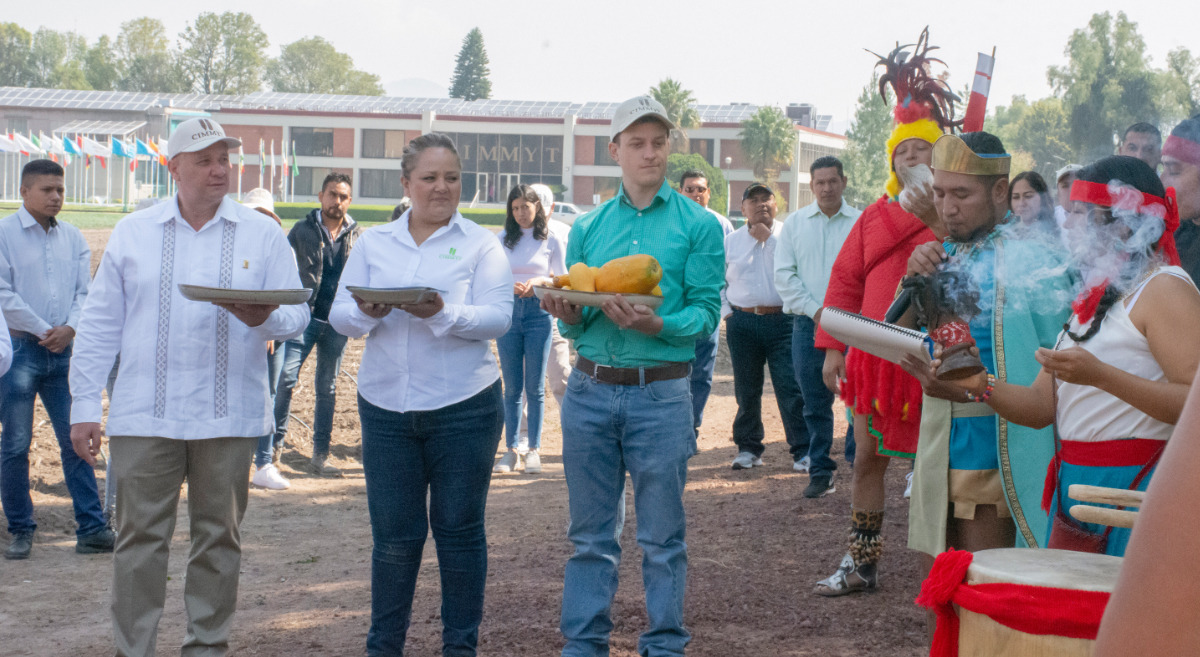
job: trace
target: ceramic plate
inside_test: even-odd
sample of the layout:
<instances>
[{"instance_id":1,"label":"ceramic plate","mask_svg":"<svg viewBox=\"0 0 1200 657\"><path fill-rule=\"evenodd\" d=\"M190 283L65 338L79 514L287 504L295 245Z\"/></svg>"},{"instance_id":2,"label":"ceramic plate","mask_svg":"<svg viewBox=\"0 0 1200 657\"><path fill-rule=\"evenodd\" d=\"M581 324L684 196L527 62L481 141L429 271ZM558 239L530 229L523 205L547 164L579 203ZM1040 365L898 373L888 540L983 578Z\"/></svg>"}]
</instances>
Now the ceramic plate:
<instances>
[{"instance_id":1,"label":"ceramic plate","mask_svg":"<svg viewBox=\"0 0 1200 657\"><path fill-rule=\"evenodd\" d=\"M605 300L615 297L615 293L588 292L562 289L544 286L534 286L534 291L537 298L542 299L546 293L551 293L560 296L571 303L582 306L599 307ZM641 304L656 310L663 302L663 298L658 296L633 294L622 294L623 298L631 304Z\"/></svg>"},{"instance_id":2,"label":"ceramic plate","mask_svg":"<svg viewBox=\"0 0 1200 657\"><path fill-rule=\"evenodd\" d=\"M347 286L348 290L368 303L395 305L421 303L431 298L436 294L445 292L433 288L425 287L375 288L352 286Z\"/></svg>"},{"instance_id":3,"label":"ceramic plate","mask_svg":"<svg viewBox=\"0 0 1200 657\"><path fill-rule=\"evenodd\" d=\"M239 303L255 305L297 305L305 303L310 297L313 291L308 289L282 290L250 290L223 288L217 288L194 285L178 284L179 290L184 297L192 301L219 303Z\"/></svg>"}]
</instances>

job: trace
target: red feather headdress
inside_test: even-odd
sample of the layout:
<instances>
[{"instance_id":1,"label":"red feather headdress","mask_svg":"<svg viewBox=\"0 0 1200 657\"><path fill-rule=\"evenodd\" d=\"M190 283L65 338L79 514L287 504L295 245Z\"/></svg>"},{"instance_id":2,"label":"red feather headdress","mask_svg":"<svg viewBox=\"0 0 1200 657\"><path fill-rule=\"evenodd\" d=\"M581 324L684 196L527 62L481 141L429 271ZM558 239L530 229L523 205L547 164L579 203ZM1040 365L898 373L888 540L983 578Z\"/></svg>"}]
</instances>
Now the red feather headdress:
<instances>
[{"instance_id":1,"label":"red feather headdress","mask_svg":"<svg viewBox=\"0 0 1200 657\"><path fill-rule=\"evenodd\" d=\"M886 89L889 84L894 89L896 104L894 115L898 123L905 124L924 119L931 119L944 129L952 131L961 126L962 120L954 121L954 104L962 100L948 89L945 83L929 74L930 65L934 63L945 65L942 60L927 55L938 47L929 45L929 34L926 26L916 44L898 45L886 58L868 50L879 59L877 66L883 66L886 70L879 80L879 93L886 99ZM910 58L909 48L914 48Z\"/></svg>"}]
</instances>

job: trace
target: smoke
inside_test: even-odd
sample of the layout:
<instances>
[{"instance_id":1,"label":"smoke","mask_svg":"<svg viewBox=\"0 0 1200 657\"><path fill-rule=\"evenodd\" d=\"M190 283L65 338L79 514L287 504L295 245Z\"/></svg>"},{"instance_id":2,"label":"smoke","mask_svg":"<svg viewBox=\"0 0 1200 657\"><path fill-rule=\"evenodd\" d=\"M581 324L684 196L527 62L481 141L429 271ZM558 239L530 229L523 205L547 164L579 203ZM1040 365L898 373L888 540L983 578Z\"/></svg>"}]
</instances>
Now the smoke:
<instances>
[{"instance_id":1,"label":"smoke","mask_svg":"<svg viewBox=\"0 0 1200 657\"><path fill-rule=\"evenodd\" d=\"M1029 230L1020 226L1018 218L995 229L1004 244L1004 267L996 267L994 242L958 245L957 254L942 266L945 295L961 318L974 324L990 322L995 303L994 284L997 276L1003 286L1008 307L1038 315L1052 315L1064 312L1083 290L1108 283L1124 295L1134 290L1148 272L1163 263L1154 247L1165 231L1165 210L1157 205L1141 206L1142 193L1115 179L1108 185L1115 204L1110 208L1077 204L1088 211L1069 214L1060 234L1050 230Z\"/></svg>"}]
</instances>

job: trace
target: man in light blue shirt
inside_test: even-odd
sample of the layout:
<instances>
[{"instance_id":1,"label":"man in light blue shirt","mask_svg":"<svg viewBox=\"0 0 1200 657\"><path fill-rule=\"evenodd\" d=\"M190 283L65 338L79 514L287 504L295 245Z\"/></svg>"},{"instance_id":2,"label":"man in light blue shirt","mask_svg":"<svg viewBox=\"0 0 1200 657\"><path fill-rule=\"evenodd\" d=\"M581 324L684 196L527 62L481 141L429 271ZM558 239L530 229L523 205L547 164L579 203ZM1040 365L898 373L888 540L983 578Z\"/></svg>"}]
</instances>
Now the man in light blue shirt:
<instances>
[{"instance_id":1,"label":"man in light blue shirt","mask_svg":"<svg viewBox=\"0 0 1200 657\"><path fill-rule=\"evenodd\" d=\"M711 391L720 332L720 322L711 335L704 336L696 341L695 358L690 376L690 386L692 395L693 419L697 437L703 418L703 413ZM735 230L729 219L709 207L712 191L706 175L700 170L690 169L681 174L679 184L682 194L696 202L721 224L723 235L727 237Z\"/></svg>"},{"instance_id":2,"label":"man in light blue shirt","mask_svg":"<svg viewBox=\"0 0 1200 657\"><path fill-rule=\"evenodd\" d=\"M814 346L816 324L834 263L843 244L861 212L846 203L842 196L847 182L841 162L835 157L827 156L815 160L810 167L811 188L817 198L815 202L794 212L788 217L780 234L775 256L775 285L784 305L784 313L794 315L792 346L793 365L803 396L804 435L799 444L808 444L808 456L795 461L794 469L810 472L810 483L804 492L806 497L820 497L835 490L832 479L837 464L828 456L832 445L834 394L825 386L822 374L825 354ZM847 455L852 454L852 435L847 435Z\"/></svg>"},{"instance_id":3,"label":"man in light blue shirt","mask_svg":"<svg viewBox=\"0 0 1200 657\"><path fill-rule=\"evenodd\" d=\"M34 160L23 168L20 192L24 200L17 213L0 220L0 304L13 345L13 367L0 380L0 496L12 538L5 559L25 559L30 555L35 527L28 475L35 398L40 396L59 443L66 486L71 494L77 523L77 553L112 552L114 535L106 526L93 468L75 453L70 437L71 395L67 386L71 349L90 278L91 253L78 228L55 220L63 204L65 187L63 167L49 160Z\"/></svg>"}]
</instances>

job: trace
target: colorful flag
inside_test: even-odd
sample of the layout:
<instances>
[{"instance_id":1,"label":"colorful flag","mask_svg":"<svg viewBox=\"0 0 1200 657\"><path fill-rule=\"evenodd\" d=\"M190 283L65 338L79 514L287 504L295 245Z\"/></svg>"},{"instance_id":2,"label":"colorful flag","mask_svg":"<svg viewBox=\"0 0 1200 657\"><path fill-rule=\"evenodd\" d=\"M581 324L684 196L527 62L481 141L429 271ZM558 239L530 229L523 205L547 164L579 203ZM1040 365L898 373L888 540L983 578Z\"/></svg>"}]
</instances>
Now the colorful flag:
<instances>
[{"instance_id":1,"label":"colorful flag","mask_svg":"<svg viewBox=\"0 0 1200 657\"><path fill-rule=\"evenodd\" d=\"M299 175L298 165L296 157L295 143L293 140L292 144L291 155L291 174L294 178Z\"/></svg>"},{"instance_id":2,"label":"colorful flag","mask_svg":"<svg viewBox=\"0 0 1200 657\"><path fill-rule=\"evenodd\" d=\"M62 141L64 152L67 154L82 155L82 149L72 140L70 138L64 137Z\"/></svg>"},{"instance_id":3,"label":"colorful flag","mask_svg":"<svg viewBox=\"0 0 1200 657\"><path fill-rule=\"evenodd\" d=\"M131 158L136 156L132 148L122 141L113 137L110 143L110 148L114 157Z\"/></svg>"},{"instance_id":4,"label":"colorful flag","mask_svg":"<svg viewBox=\"0 0 1200 657\"><path fill-rule=\"evenodd\" d=\"M963 123L963 132L977 132L983 130L987 104L995 61L993 52L992 56L982 53L978 53L977 67L968 104Z\"/></svg>"},{"instance_id":5,"label":"colorful flag","mask_svg":"<svg viewBox=\"0 0 1200 657\"><path fill-rule=\"evenodd\" d=\"M269 180L271 185L274 186L275 174L275 162L274 141L272 138L270 146L270 176Z\"/></svg>"},{"instance_id":6,"label":"colorful flag","mask_svg":"<svg viewBox=\"0 0 1200 657\"><path fill-rule=\"evenodd\" d=\"M150 145L140 139L135 138L135 142L136 154L153 157L157 155L157 154Z\"/></svg>"},{"instance_id":7,"label":"colorful flag","mask_svg":"<svg viewBox=\"0 0 1200 657\"><path fill-rule=\"evenodd\" d=\"M244 174L244 155L243 146L239 144L238 163L238 168L239 176Z\"/></svg>"},{"instance_id":8,"label":"colorful flag","mask_svg":"<svg viewBox=\"0 0 1200 657\"><path fill-rule=\"evenodd\" d=\"M39 137L33 135L31 130L29 136L29 141L40 151L45 152L45 149L42 148L41 141Z\"/></svg>"},{"instance_id":9,"label":"colorful flag","mask_svg":"<svg viewBox=\"0 0 1200 657\"><path fill-rule=\"evenodd\" d=\"M5 135L0 134L0 152L20 152L19 146Z\"/></svg>"},{"instance_id":10,"label":"colorful flag","mask_svg":"<svg viewBox=\"0 0 1200 657\"><path fill-rule=\"evenodd\" d=\"M32 152L37 152L32 143L18 133L10 132L7 137L16 144L20 150L18 151L23 155L29 156Z\"/></svg>"}]
</instances>

